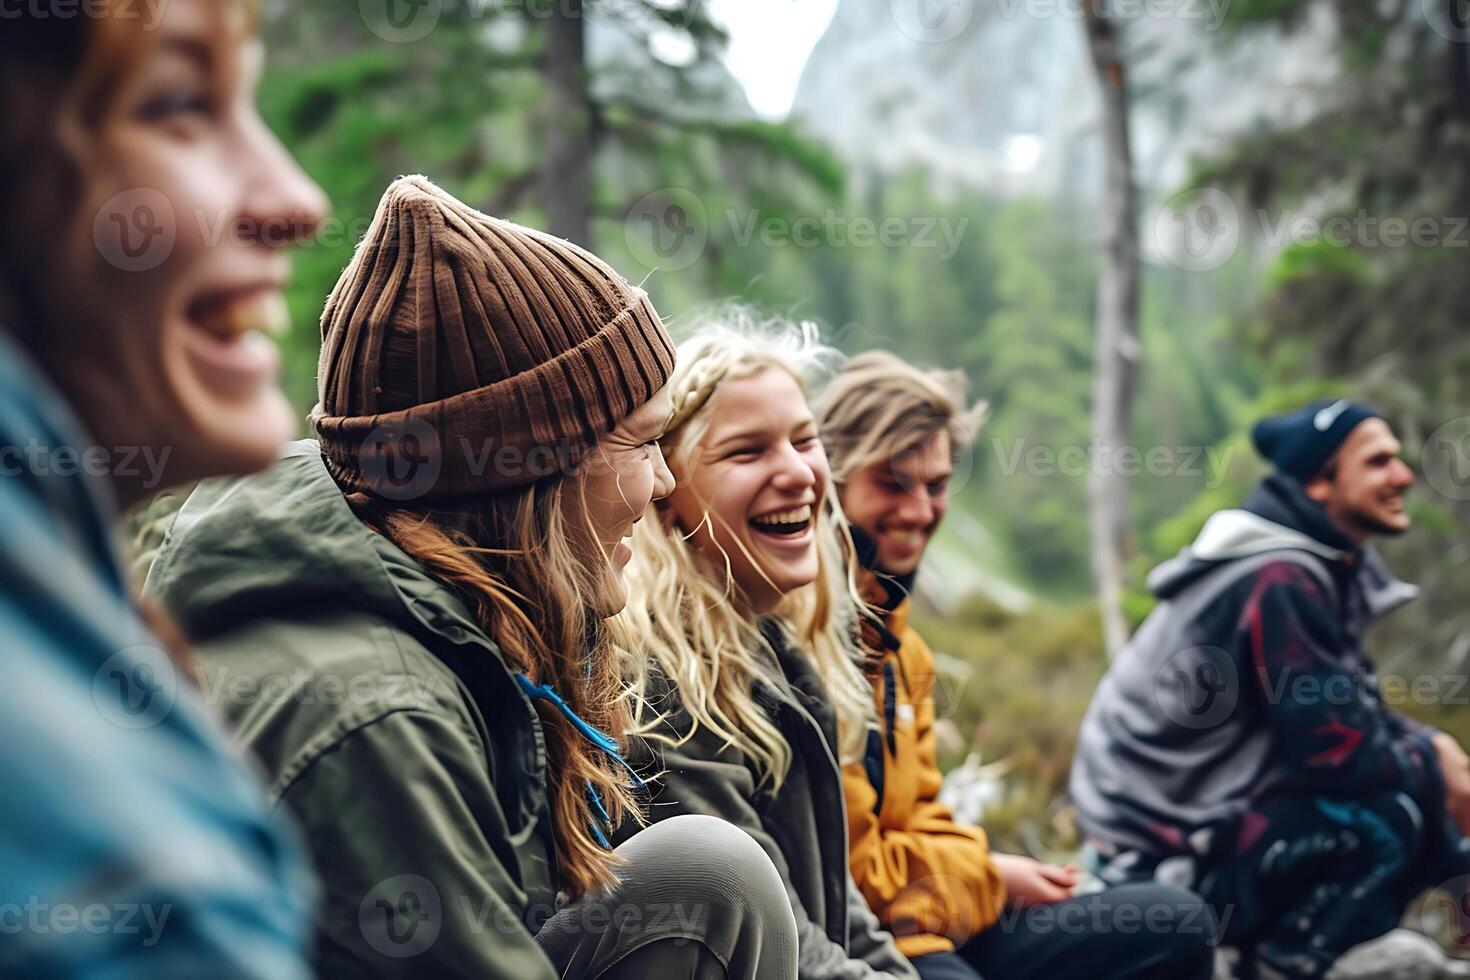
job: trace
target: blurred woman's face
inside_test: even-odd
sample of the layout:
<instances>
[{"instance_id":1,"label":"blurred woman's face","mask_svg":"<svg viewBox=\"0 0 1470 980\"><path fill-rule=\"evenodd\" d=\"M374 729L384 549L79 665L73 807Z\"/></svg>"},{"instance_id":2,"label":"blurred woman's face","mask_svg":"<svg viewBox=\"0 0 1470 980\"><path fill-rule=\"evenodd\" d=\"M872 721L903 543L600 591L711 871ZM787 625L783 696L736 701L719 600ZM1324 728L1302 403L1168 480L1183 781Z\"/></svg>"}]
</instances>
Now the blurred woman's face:
<instances>
[{"instance_id":1,"label":"blurred woman's face","mask_svg":"<svg viewBox=\"0 0 1470 980\"><path fill-rule=\"evenodd\" d=\"M295 430L293 413L278 385L279 352L271 338L288 327L283 291L291 269L283 249L313 235L327 208L325 197L266 128L253 105L263 53L234 0L171 0L114 87L98 121L84 129L63 119L60 143L81 168L81 194L66 203L66 216L22 208L20 232L42 249L33 348L100 445L116 458L150 448L161 465L161 484L264 468ZM121 501L130 504L158 487L121 469L112 478Z\"/></svg>"},{"instance_id":2,"label":"blurred woman's face","mask_svg":"<svg viewBox=\"0 0 1470 980\"><path fill-rule=\"evenodd\" d=\"M652 502L664 498L674 489L674 479L667 467L657 440L663 435L673 408L667 385L599 441L577 473L581 492L573 498L582 501L582 516L609 566L602 595L595 598L593 605L605 616L615 615L628 601L622 574L632 556L630 537Z\"/></svg>"},{"instance_id":3,"label":"blurred woman's face","mask_svg":"<svg viewBox=\"0 0 1470 980\"><path fill-rule=\"evenodd\" d=\"M830 472L814 419L797 381L785 370L767 368L751 376L722 382L707 404L709 427L694 444L675 453L678 486L669 500L676 523L686 533L694 530L693 545L712 557L722 573L727 555L731 574L746 599L759 611L770 610L786 594L815 580L820 570L815 520L830 481Z\"/></svg>"}]
</instances>

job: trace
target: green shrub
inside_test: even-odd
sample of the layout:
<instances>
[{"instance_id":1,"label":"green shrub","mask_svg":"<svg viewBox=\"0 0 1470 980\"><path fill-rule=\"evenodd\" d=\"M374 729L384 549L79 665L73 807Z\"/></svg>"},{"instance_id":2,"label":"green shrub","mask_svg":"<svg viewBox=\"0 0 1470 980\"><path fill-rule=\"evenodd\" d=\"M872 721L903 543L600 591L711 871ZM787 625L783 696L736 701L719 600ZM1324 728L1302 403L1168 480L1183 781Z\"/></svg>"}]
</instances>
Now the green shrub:
<instances>
[{"instance_id":1,"label":"green shrub","mask_svg":"<svg viewBox=\"0 0 1470 980\"><path fill-rule=\"evenodd\" d=\"M947 770L963 761L966 753L977 750L986 761L1009 759L1006 801L986 814L985 826L999 850L1025 851L1024 827L1048 849L1066 850L1075 846L1075 833L1066 822L1052 819L1064 794L1080 721L1106 666L1097 611L1091 604L1065 608L1038 605L1019 614L977 597L965 601L951 615L939 616L931 610L916 609L914 624L935 651L956 658L971 667L969 676L941 686L938 710L957 727L967 747L942 753L941 766Z\"/></svg>"}]
</instances>

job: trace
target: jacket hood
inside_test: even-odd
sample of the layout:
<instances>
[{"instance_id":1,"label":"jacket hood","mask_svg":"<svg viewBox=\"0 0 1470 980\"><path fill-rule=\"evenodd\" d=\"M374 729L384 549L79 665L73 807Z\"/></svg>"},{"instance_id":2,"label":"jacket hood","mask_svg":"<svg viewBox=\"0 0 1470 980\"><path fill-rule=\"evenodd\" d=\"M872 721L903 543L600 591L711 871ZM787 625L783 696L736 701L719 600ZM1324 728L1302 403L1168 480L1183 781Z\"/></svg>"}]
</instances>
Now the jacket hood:
<instances>
[{"instance_id":1,"label":"jacket hood","mask_svg":"<svg viewBox=\"0 0 1470 980\"><path fill-rule=\"evenodd\" d=\"M456 643L486 641L461 601L391 542L360 522L326 469L317 442L306 440L288 445L279 462L253 477L206 480L190 495L173 524L148 575L145 589L161 601L197 640L228 630L243 620L263 618L291 608L356 607L383 616L411 630L428 629Z\"/></svg>"},{"instance_id":2,"label":"jacket hood","mask_svg":"<svg viewBox=\"0 0 1470 980\"><path fill-rule=\"evenodd\" d=\"M1417 597L1419 589L1394 577L1376 550L1370 547L1359 549L1330 519L1321 506L1307 496L1300 483L1278 472L1265 478L1250 494L1240 509L1223 510L1211 515L1194 541L1176 556L1160 564L1148 575L1147 586L1159 599L1171 598L1195 581L1225 563L1276 550L1306 551L1327 563L1339 576L1357 575L1374 619Z\"/></svg>"}]
</instances>

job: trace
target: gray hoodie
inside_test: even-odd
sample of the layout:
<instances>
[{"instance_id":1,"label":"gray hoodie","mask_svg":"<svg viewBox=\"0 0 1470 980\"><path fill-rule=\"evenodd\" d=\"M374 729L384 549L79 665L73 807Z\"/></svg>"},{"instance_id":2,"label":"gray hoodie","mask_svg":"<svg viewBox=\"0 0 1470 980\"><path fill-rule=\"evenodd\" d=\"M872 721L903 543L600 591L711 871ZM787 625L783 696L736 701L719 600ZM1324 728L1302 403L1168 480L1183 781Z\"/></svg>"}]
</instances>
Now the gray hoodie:
<instances>
[{"instance_id":1,"label":"gray hoodie","mask_svg":"<svg viewBox=\"0 0 1470 980\"><path fill-rule=\"evenodd\" d=\"M1134 850L1154 856L1208 852L1215 828L1233 822L1254 799L1281 793L1309 793L1352 798L1395 789L1432 804L1442 792L1427 730L1384 706L1373 666L1361 642L1369 623L1417 596L1417 588L1394 579L1372 549L1357 550L1292 479L1273 474L1251 495L1243 509L1220 511L1210 518L1193 544L1149 575L1149 587L1161 600L1102 680L1082 724L1069 787L1084 830L1104 852Z\"/></svg>"}]
</instances>

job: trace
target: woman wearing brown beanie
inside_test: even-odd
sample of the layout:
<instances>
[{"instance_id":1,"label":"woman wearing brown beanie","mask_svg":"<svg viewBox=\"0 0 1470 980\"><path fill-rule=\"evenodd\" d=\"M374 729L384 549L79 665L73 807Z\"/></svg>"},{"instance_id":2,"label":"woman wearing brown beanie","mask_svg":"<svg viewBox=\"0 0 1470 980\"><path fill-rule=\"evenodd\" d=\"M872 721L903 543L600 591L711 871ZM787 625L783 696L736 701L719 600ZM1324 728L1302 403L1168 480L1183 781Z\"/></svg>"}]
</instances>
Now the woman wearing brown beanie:
<instances>
[{"instance_id":1,"label":"woman wearing brown beanie","mask_svg":"<svg viewBox=\"0 0 1470 980\"><path fill-rule=\"evenodd\" d=\"M490 977L793 977L796 928L775 869L749 836L712 817L670 821L613 851L607 833L638 812L637 781L618 751L631 717L613 615L625 604L620 573L631 555L626 539L650 502L673 488L656 443L672 410L665 390L674 351L646 294L571 243L475 212L419 176L394 182L324 311L315 442L299 443L264 476L202 484L181 510L148 580L195 636L206 688L265 766L272 790L304 827L327 893L319 921L319 967L325 976L396 973Z\"/></svg>"},{"instance_id":2,"label":"woman wearing brown beanie","mask_svg":"<svg viewBox=\"0 0 1470 980\"><path fill-rule=\"evenodd\" d=\"M261 58L250 4L227 0L176 0L156 5L97 0L84 4L12 3L0 12L0 493L0 741L6 752L0 808L0 977L305 977L312 895L306 862L237 752L141 616L113 544L116 510L172 482L266 467L293 432L290 410L276 380L277 351L264 334L286 326L281 289L290 267L282 248L313 234L327 202L260 121L253 102Z\"/></svg>"}]
</instances>

